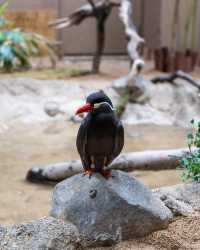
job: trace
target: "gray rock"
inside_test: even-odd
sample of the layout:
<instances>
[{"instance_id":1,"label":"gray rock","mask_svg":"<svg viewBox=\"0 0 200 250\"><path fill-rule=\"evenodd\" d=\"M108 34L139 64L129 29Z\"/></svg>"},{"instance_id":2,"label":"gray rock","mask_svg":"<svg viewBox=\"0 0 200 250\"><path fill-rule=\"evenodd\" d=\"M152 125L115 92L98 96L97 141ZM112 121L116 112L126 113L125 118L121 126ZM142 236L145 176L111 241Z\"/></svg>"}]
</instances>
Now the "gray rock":
<instances>
[{"instance_id":1,"label":"gray rock","mask_svg":"<svg viewBox=\"0 0 200 250\"><path fill-rule=\"evenodd\" d=\"M55 188L53 195L53 201L51 213L52 216L63 220L72 222L78 228L79 232L88 238L89 244L98 246L103 245L111 245L121 240L125 240L144 236L156 230L166 228L172 215L170 211L161 200L156 198L149 189L134 178L131 177L126 173L119 171L112 171L114 177L107 180L98 174L94 174L89 180L88 176L77 175L58 184Z\"/></svg>"},{"instance_id":2,"label":"gray rock","mask_svg":"<svg viewBox=\"0 0 200 250\"><path fill-rule=\"evenodd\" d=\"M148 89L149 97L145 104L139 103L130 103L128 104L122 117L123 122L126 124L145 124L168 125L175 125L185 127L191 126L190 125L189 121L194 118L194 119L198 119L199 108L200 104L200 99L199 94L197 89L190 84L180 80L174 85L167 83L158 84L154 85L152 84L148 85Z\"/></svg>"},{"instance_id":3,"label":"gray rock","mask_svg":"<svg viewBox=\"0 0 200 250\"><path fill-rule=\"evenodd\" d=\"M166 113L159 110L153 107L147 103L148 104L128 104L126 107L125 111L122 116L122 121L123 119L124 124L130 125L135 124L146 124L165 125L171 125L173 124L173 120L171 116Z\"/></svg>"},{"instance_id":4,"label":"gray rock","mask_svg":"<svg viewBox=\"0 0 200 250\"><path fill-rule=\"evenodd\" d=\"M140 75L136 75L132 76L133 75L128 75L114 81L112 85L115 90L119 95L123 96L128 94L129 101L131 102L144 103L149 99L149 95L148 90L150 86L153 84L149 81L145 79Z\"/></svg>"},{"instance_id":5,"label":"gray rock","mask_svg":"<svg viewBox=\"0 0 200 250\"><path fill-rule=\"evenodd\" d=\"M187 215L195 212L196 211L200 212L200 183L199 183L193 182L195 183L181 184L173 186L165 187L154 190L154 192L165 204L173 213L175 217L177 215L182 215L187 216Z\"/></svg>"},{"instance_id":6,"label":"gray rock","mask_svg":"<svg viewBox=\"0 0 200 250\"><path fill-rule=\"evenodd\" d=\"M172 212L174 216L187 216L192 213L194 212L192 206L181 200L175 199L173 196L169 195L161 195L160 198L171 211Z\"/></svg>"},{"instance_id":7,"label":"gray rock","mask_svg":"<svg viewBox=\"0 0 200 250\"><path fill-rule=\"evenodd\" d=\"M52 121L52 117L57 120L62 120L73 116L78 107L85 102L85 97L90 93L96 90L96 88L84 84L84 81L73 79L68 79L66 85L66 80L41 80L29 78L18 78L7 77L9 78L0 79L0 104L1 108L0 117L0 122L5 123L5 125L16 122L29 123L33 124L34 123L47 122ZM114 101L114 105L118 100L118 96L112 88L106 87L105 91ZM104 86L108 84L109 80L101 80ZM1 123L0 125L0 134L1 132ZM95 80L91 80L92 83Z\"/></svg>"},{"instance_id":8,"label":"gray rock","mask_svg":"<svg viewBox=\"0 0 200 250\"><path fill-rule=\"evenodd\" d=\"M54 117L59 114L62 113L60 109L59 104L56 102L50 101L52 102L49 102L45 103L44 108L45 113L51 117Z\"/></svg>"},{"instance_id":9,"label":"gray rock","mask_svg":"<svg viewBox=\"0 0 200 250\"><path fill-rule=\"evenodd\" d=\"M78 232L75 226L69 223L65 223L62 221L49 217L50 218L45 218L33 221L29 223L23 224L15 225L11 227L4 228L0 227L0 249L3 250L79 250L83 248L80 245L80 240Z\"/></svg>"}]
</instances>

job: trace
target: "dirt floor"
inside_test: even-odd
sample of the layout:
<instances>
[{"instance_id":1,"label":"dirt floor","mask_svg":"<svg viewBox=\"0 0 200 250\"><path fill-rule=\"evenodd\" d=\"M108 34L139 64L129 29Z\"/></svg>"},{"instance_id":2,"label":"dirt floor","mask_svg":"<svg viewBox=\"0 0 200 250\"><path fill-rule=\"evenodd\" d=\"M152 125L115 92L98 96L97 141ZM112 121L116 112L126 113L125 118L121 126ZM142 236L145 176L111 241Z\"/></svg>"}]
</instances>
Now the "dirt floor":
<instances>
[{"instance_id":1,"label":"dirt floor","mask_svg":"<svg viewBox=\"0 0 200 250\"><path fill-rule=\"evenodd\" d=\"M2 204L0 207L0 224L9 224L22 222L48 215L50 207L51 194L53 187L46 185L38 185L27 183L24 179L29 168L40 165L41 166L51 163L66 161L78 158L75 145L75 138L79 125L68 122L55 121L46 126L46 124L23 128L20 126L6 133L0 135L1 144L0 145L0 170L1 174L0 179L0 200ZM124 152L136 151L152 149L184 147L185 143L185 136L186 132L184 129L167 127L151 126L128 126L126 129L126 139ZM171 185L181 182L178 171L161 171L157 172L151 171L147 172L143 171L132 173L139 179L151 187L155 187ZM170 140L176 135L177 141Z\"/></svg>"},{"instance_id":2,"label":"dirt floor","mask_svg":"<svg viewBox=\"0 0 200 250\"><path fill-rule=\"evenodd\" d=\"M166 250L200 250L200 216L198 215L185 218L181 217L182 218L177 218L170 224L168 229L162 231L156 232L149 236L138 240L124 242L110 248L97 248L94 250Z\"/></svg>"},{"instance_id":3,"label":"dirt floor","mask_svg":"<svg viewBox=\"0 0 200 250\"><path fill-rule=\"evenodd\" d=\"M0 224L5 225L27 221L48 215L50 209L51 197L53 186L29 184L25 181L25 177L29 168L39 165L42 166L50 163L66 161L78 158L75 146L75 141L78 125L68 121L57 121L53 119L47 124L34 124L30 126L19 123L16 123L11 129L0 134L0 173ZM144 239L120 244L113 248L107 248L116 250L141 249L149 250L154 249L200 249L200 217L196 216L189 218L177 218L170 226L167 230L158 232ZM143 126L130 126L126 127L126 139L124 151L125 152L153 149L164 149L184 147L186 146L185 138L187 133L187 129L183 129L176 127L160 126ZM175 169L174 171L161 171L157 172L151 171L148 172L144 171L132 173L139 179L151 187L157 187L176 184L181 182L180 175ZM107 65L103 64L102 68L104 73L100 76L84 76L76 78L83 84L87 84L87 80L97 88L102 88L101 79L110 79L110 82L117 77L127 73L128 61L122 62L115 62L110 75L107 74L111 68L112 62ZM159 73L152 71L150 67L146 69L146 75L148 78ZM88 69L89 63L80 66L81 70ZM70 66L79 65L75 61Z\"/></svg>"}]
</instances>

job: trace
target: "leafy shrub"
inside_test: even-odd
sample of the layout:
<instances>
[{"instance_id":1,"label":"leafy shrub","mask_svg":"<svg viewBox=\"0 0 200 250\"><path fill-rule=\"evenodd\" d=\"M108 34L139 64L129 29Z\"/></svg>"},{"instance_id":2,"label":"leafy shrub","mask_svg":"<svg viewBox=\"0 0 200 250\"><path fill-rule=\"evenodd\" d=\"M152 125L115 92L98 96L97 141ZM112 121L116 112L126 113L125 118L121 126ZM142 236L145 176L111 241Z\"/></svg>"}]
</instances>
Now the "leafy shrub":
<instances>
[{"instance_id":1,"label":"leafy shrub","mask_svg":"<svg viewBox=\"0 0 200 250\"><path fill-rule=\"evenodd\" d=\"M38 34L30 32L26 32L19 28L15 28L11 29L8 28L10 23L4 16L6 10L8 5L7 3L2 3L4 4L0 4L0 68L1 68L8 72L18 68L25 69L30 68L30 57L33 56L39 55L43 49L47 50L51 57L51 59L55 57L54 50L49 40Z\"/></svg>"},{"instance_id":2,"label":"leafy shrub","mask_svg":"<svg viewBox=\"0 0 200 250\"><path fill-rule=\"evenodd\" d=\"M186 181L190 180L199 182L200 180L200 121L196 121L192 120L191 123L193 127L193 131L187 135L187 142L189 150L189 152L184 156L179 159L179 169L185 170L184 171L182 174L182 178L185 182ZM196 149L192 151L192 147L196 147Z\"/></svg>"}]
</instances>

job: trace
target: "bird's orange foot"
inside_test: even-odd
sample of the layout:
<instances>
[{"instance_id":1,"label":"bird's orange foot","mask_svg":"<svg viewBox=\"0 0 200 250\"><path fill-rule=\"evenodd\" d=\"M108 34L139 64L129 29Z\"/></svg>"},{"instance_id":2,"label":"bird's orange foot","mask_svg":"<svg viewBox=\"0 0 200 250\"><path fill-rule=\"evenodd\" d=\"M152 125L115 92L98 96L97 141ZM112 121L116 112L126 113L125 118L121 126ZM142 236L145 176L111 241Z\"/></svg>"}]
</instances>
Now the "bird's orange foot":
<instances>
[{"instance_id":1,"label":"bird's orange foot","mask_svg":"<svg viewBox=\"0 0 200 250\"><path fill-rule=\"evenodd\" d=\"M111 170L106 169L108 170L103 170L102 169L101 174L104 178L109 179L111 177L113 177L112 174Z\"/></svg>"},{"instance_id":2,"label":"bird's orange foot","mask_svg":"<svg viewBox=\"0 0 200 250\"><path fill-rule=\"evenodd\" d=\"M84 169L84 171L83 176L84 176L88 175L90 179L92 175L95 171L94 170L90 168L91 169Z\"/></svg>"}]
</instances>

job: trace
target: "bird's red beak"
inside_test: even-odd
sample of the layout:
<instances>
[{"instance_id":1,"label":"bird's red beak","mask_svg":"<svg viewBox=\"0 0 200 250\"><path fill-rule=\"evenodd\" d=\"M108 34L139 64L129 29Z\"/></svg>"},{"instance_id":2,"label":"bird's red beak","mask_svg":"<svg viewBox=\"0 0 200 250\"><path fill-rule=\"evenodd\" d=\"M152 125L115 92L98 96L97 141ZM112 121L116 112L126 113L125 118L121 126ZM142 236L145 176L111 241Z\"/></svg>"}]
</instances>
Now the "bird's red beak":
<instances>
[{"instance_id":1,"label":"bird's red beak","mask_svg":"<svg viewBox=\"0 0 200 250\"><path fill-rule=\"evenodd\" d=\"M78 115L78 114L91 111L93 107L93 105L89 103L86 103L86 104L82 106L76 111L76 115Z\"/></svg>"}]
</instances>

